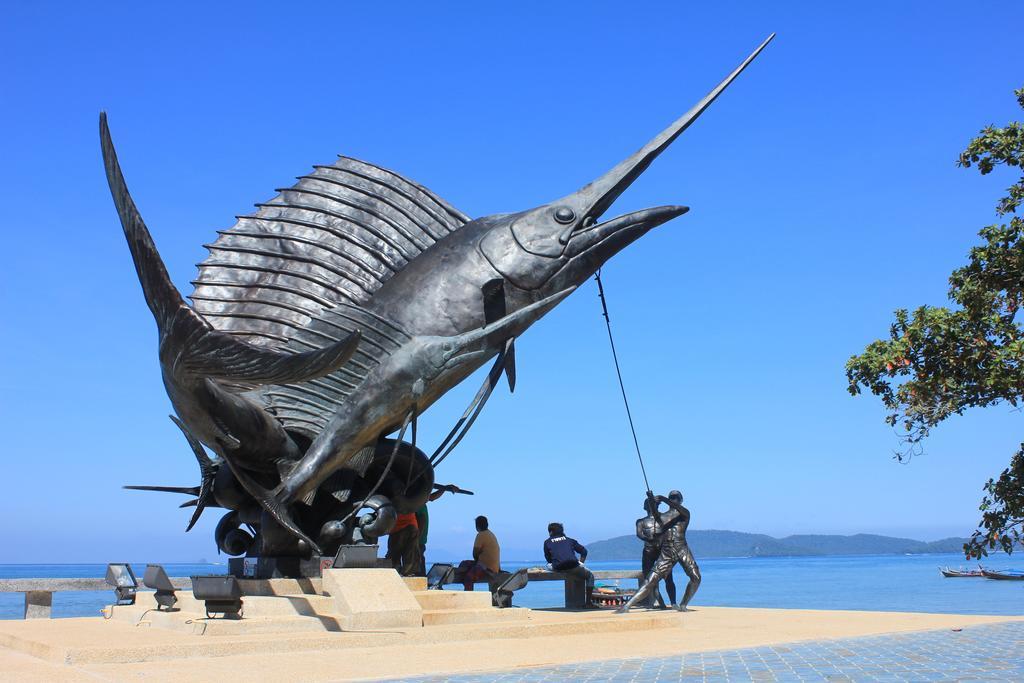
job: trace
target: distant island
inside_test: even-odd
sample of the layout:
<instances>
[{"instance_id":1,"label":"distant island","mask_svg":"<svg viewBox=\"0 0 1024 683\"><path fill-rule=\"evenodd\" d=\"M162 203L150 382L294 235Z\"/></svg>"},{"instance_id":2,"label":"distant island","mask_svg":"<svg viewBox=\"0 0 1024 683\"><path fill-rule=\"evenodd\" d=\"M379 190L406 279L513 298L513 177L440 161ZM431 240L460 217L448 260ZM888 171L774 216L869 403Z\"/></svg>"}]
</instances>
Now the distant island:
<instances>
[{"instance_id":1,"label":"distant island","mask_svg":"<svg viewBox=\"0 0 1024 683\"><path fill-rule=\"evenodd\" d=\"M852 555L951 553L960 552L967 539L953 537L930 542L868 534L843 535L793 535L782 538L775 538L767 535L718 530L691 530L686 535L696 558L727 557L762 557ZM635 560L641 556L641 542L634 536L628 535L589 543L587 546L591 560Z\"/></svg>"}]
</instances>

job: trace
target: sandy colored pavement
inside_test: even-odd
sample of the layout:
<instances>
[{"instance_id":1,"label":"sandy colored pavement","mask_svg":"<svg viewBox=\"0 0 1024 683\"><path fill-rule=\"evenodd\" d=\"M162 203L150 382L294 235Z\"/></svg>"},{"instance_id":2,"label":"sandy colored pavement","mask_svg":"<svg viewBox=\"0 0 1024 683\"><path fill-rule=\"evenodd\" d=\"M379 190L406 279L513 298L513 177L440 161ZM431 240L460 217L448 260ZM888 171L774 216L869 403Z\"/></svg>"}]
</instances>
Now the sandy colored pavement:
<instances>
[{"instance_id":1,"label":"sandy colored pavement","mask_svg":"<svg viewBox=\"0 0 1024 683\"><path fill-rule=\"evenodd\" d=\"M496 670L630 657L647 657L889 633L952 628L1008 621L1024 621L1024 617L702 607L685 614L657 612L658 617L671 621L653 630L641 609L625 617L604 612L578 613L538 611L536 623L545 626L544 635L526 636L523 632L509 631L509 637L472 640L473 628L429 627L408 632L332 633L316 635L225 637L198 636L93 619L73 619L2 622L0 630L0 681L191 681L243 679L250 683L262 681L333 681ZM153 649L153 661L111 662L110 652L116 652L120 643ZM601 620L626 619L635 623L636 628L601 633ZM62 655L52 646L79 648L84 655ZM550 624L564 624L565 635L550 635ZM228 654L242 649L246 654Z\"/></svg>"}]
</instances>

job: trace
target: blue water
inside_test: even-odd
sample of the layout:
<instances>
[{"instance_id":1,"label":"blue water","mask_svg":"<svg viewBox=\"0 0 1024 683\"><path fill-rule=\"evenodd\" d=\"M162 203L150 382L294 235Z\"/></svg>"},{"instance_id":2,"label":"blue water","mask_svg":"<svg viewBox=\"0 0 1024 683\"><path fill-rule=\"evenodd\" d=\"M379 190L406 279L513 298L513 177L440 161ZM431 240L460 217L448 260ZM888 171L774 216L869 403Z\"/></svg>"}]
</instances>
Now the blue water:
<instances>
[{"instance_id":1,"label":"blue water","mask_svg":"<svg viewBox=\"0 0 1024 683\"><path fill-rule=\"evenodd\" d=\"M700 561L704 581L691 605L785 608L933 612L1024 615L1024 582L990 580L981 578L948 579L941 576L937 567L965 565L961 554L942 555L708 559ZM0 565L0 578L103 577L106 565ZM54 597L53 617L94 616L111 600L110 591L57 593ZM515 604L527 607L561 606L564 591L560 582L533 583L515 594ZM170 576L185 576L226 572L226 565L165 564ZM23 595L0 593L0 618L22 618ZM999 570L1024 566L1024 557L996 556L987 560L984 565ZM637 562L592 562L591 569L640 569ZM502 569L537 566L540 562L507 562ZM677 570L675 579L681 595L687 579ZM141 577L145 565L134 565L137 575ZM622 586L634 587L636 582L624 579Z\"/></svg>"},{"instance_id":2,"label":"blue water","mask_svg":"<svg viewBox=\"0 0 1024 683\"><path fill-rule=\"evenodd\" d=\"M691 605L748 607L1020 615L1024 614L1024 582L1000 581L981 578L944 578L937 567L965 565L962 554L950 554L916 555L837 556L805 558L725 558L699 560L703 581ZM516 604L528 607L552 606L561 602L563 587L559 582L533 583L516 594ZM1024 557L999 555L988 559L984 566L999 569L1024 566ZM590 569L639 569L639 563L619 562L588 562ZM677 567L674 576L680 598L688 580ZM620 586L634 588L634 580L621 580ZM510 563L505 569L532 565L528 563Z\"/></svg>"}]
</instances>

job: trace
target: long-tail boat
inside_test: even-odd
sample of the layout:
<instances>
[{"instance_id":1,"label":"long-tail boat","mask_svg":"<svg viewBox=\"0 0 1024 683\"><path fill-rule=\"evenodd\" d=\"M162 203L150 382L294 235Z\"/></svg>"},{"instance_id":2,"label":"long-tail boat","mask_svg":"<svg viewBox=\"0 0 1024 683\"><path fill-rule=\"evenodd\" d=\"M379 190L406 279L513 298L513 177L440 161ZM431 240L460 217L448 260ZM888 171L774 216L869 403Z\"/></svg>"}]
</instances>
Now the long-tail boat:
<instances>
[{"instance_id":1,"label":"long-tail boat","mask_svg":"<svg viewBox=\"0 0 1024 683\"><path fill-rule=\"evenodd\" d=\"M990 579L1005 580L1020 580L1024 581L1024 571L1018 570L994 570L982 568L981 571L983 576Z\"/></svg>"},{"instance_id":2,"label":"long-tail boat","mask_svg":"<svg viewBox=\"0 0 1024 683\"><path fill-rule=\"evenodd\" d=\"M944 577L951 578L976 577L982 577L983 573L981 569L965 569L961 568L955 569L950 569L948 566L940 568L940 571Z\"/></svg>"}]
</instances>

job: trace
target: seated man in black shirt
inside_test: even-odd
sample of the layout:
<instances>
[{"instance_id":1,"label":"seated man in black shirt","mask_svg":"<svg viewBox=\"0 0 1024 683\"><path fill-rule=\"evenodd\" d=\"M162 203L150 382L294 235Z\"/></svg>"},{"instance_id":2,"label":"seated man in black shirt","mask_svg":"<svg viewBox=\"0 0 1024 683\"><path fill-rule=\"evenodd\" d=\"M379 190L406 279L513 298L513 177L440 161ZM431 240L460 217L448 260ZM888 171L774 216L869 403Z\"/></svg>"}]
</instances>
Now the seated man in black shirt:
<instances>
[{"instance_id":1,"label":"seated man in black shirt","mask_svg":"<svg viewBox=\"0 0 1024 683\"><path fill-rule=\"evenodd\" d=\"M545 558L554 571L562 572L573 577L585 580L586 586L586 607L593 607L592 594L595 582L593 573L584 565L587 555L587 549L574 539L565 536L564 529L561 523L554 522L548 525L549 538L544 542L544 552Z\"/></svg>"}]
</instances>

